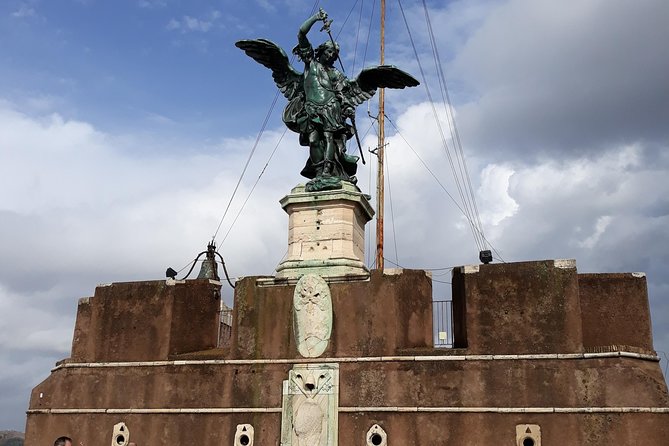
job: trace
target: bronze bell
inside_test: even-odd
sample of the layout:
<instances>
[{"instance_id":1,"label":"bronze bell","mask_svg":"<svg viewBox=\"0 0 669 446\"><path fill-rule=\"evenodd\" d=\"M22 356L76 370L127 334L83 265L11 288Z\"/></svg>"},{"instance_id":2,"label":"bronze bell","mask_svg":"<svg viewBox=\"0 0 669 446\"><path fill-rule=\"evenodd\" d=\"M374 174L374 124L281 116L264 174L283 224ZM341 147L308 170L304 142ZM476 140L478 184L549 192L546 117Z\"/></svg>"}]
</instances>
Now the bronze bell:
<instances>
[{"instance_id":1,"label":"bronze bell","mask_svg":"<svg viewBox=\"0 0 669 446\"><path fill-rule=\"evenodd\" d=\"M215 244L212 242L208 244L205 258L202 262L201 268L199 273L197 279L207 279L220 280L217 269L217 264L215 256L216 249Z\"/></svg>"}]
</instances>

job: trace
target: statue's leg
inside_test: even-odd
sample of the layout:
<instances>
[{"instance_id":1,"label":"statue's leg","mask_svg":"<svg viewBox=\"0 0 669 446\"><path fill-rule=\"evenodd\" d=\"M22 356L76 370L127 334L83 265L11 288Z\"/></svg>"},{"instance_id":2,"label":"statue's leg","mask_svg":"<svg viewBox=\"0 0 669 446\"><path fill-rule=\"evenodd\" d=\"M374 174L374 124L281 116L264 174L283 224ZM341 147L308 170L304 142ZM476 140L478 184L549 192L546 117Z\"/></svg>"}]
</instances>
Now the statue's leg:
<instances>
[{"instance_id":1,"label":"statue's leg","mask_svg":"<svg viewBox=\"0 0 669 446\"><path fill-rule=\"evenodd\" d=\"M324 157L325 161L325 165L323 170L323 174L330 175L332 172L334 160L336 145L333 133L325 131L324 134L326 142L325 152Z\"/></svg>"},{"instance_id":2,"label":"statue's leg","mask_svg":"<svg viewBox=\"0 0 669 446\"><path fill-rule=\"evenodd\" d=\"M339 155L346 153L346 141L347 141L345 133L339 133L337 136L336 141L338 152Z\"/></svg>"},{"instance_id":3,"label":"statue's leg","mask_svg":"<svg viewBox=\"0 0 669 446\"><path fill-rule=\"evenodd\" d=\"M309 133L309 138L310 156L311 162L315 165L322 162L324 158L324 154L321 145L321 139L317 130L315 130Z\"/></svg>"}]
</instances>

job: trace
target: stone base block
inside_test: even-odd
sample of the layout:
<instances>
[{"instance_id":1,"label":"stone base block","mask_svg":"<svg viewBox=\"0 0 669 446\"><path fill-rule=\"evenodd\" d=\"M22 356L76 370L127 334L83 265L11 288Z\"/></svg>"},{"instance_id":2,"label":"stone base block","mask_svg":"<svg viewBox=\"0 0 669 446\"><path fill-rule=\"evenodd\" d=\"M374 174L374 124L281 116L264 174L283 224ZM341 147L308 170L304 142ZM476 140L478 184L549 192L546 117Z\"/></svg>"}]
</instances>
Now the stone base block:
<instances>
[{"instance_id":1,"label":"stone base block","mask_svg":"<svg viewBox=\"0 0 669 446\"><path fill-rule=\"evenodd\" d=\"M366 195L362 194L354 185L344 182L341 190L306 192L303 185L296 186L280 203L289 216L288 256L277 268L276 278L297 279L304 274L317 274L324 277L367 274L368 270L364 264L364 227L374 214Z\"/></svg>"}]
</instances>

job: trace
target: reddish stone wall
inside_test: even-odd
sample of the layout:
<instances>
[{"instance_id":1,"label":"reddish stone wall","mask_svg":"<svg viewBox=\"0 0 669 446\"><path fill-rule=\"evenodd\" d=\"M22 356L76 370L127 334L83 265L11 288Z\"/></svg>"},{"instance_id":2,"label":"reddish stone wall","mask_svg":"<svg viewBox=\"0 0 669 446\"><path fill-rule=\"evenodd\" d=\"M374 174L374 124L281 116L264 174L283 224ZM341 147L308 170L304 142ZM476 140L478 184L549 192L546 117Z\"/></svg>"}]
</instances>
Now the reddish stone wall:
<instances>
[{"instance_id":1,"label":"reddish stone wall","mask_svg":"<svg viewBox=\"0 0 669 446\"><path fill-rule=\"evenodd\" d=\"M412 446L457 445L461 446L502 445L515 446L515 425L520 424L540 424L543 445L555 445L622 446L641 445L664 446L669 435L669 425L666 414L646 414L636 413L614 414L509 414L475 413L390 413L358 412L339 414L339 445L365 445L365 433L374 424L379 424L387 432L389 445ZM118 415L111 414L76 417L61 415L53 415L29 419L28 430L42 429L42 441L26 441L26 446L52 445L54 439L61 435L71 435L75 445L93 446L110 444L113 425L121 421L126 423L130 431L130 439L139 446L192 444L204 446L232 445L237 424L248 423L254 425L256 445L279 445L281 413L259 414L166 414L149 416L140 414Z\"/></svg>"},{"instance_id":2,"label":"reddish stone wall","mask_svg":"<svg viewBox=\"0 0 669 446\"><path fill-rule=\"evenodd\" d=\"M96 340L92 333L92 314L91 297L88 297L79 299L78 303L75 326L73 336L71 355L71 359L75 361L86 361L94 358L94 344Z\"/></svg>"},{"instance_id":3,"label":"reddish stone wall","mask_svg":"<svg viewBox=\"0 0 669 446\"><path fill-rule=\"evenodd\" d=\"M424 271L412 270L403 270L401 274L385 275L375 269L369 280L335 283L330 283L334 317L331 342L322 356L368 356L395 355L400 349L415 348L432 348L433 341L432 326L432 290L431 281ZM255 277L248 277L237 283L235 294L231 358L299 358L292 331L292 300L295 287L287 285L271 286L260 286Z\"/></svg>"},{"instance_id":4,"label":"reddish stone wall","mask_svg":"<svg viewBox=\"0 0 669 446\"><path fill-rule=\"evenodd\" d=\"M470 354L497 354L570 353L583 351L580 309L576 268L556 267L553 260L547 261L480 265L477 272L468 267L455 268L453 275L453 295L455 342L456 347L466 347Z\"/></svg>"},{"instance_id":5,"label":"reddish stone wall","mask_svg":"<svg viewBox=\"0 0 669 446\"><path fill-rule=\"evenodd\" d=\"M139 361L167 359L172 355L213 348L217 345L220 296L220 285L213 284L206 280L194 280L167 286L166 281L116 283L97 287L94 297L80 300L79 304L72 350L72 361L86 362Z\"/></svg>"},{"instance_id":6,"label":"reddish stone wall","mask_svg":"<svg viewBox=\"0 0 669 446\"><path fill-rule=\"evenodd\" d=\"M455 361L369 361L340 364L340 406L506 407L668 407L669 397L661 372L655 362L616 357L602 359L558 360L477 360ZM32 391L30 409L68 409L91 408L118 409L141 408L205 408L246 407L277 408L281 406L282 381L286 379L293 363L275 364L206 364L99 368L95 367L61 368Z\"/></svg>"},{"instance_id":7,"label":"reddish stone wall","mask_svg":"<svg viewBox=\"0 0 669 446\"><path fill-rule=\"evenodd\" d=\"M60 368L33 391L30 409L139 409L266 408L276 411L271 413L207 414L30 414L27 430L27 446L46 444L64 433L87 445L105 444L110 437L113 424L124 420L138 445L170 444L176 441L205 445L230 444L237 423L252 423L256 431L256 444L275 444L279 433L282 384L293 364L205 364L102 368L98 367ZM491 407L668 407L669 397L657 363L629 358L569 360L491 360L340 363L340 407ZM484 442L494 431L500 437L513 434L515 424L538 422L547 438L556 438L560 429L566 429L561 444L589 444L630 445L597 427L615 419L612 429L624 429L651 440L666 432L668 414L578 414L394 413L341 412L340 417L340 444L362 444L360 439L374 421L380 423L392 438L393 444L434 445L447 438L458 444L501 444ZM607 443L589 443L582 441L585 432ZM419 440L414 438L418 430L407 425L425 426Z\"/></svg>"},{"instance_id":8,"label":"reddish stone wall","mask_svg":"<svg viewBox=\"0 0 669 446\"><path fill-rule=\"evenodd\" d=\"M112 436L112 427L117 423L123 421L130 432L130 441L140 446L186 445L209 446L232 446L237 424L250 423L255 427L255 445L278 445L277 439L280 438L281 413L264 414L156 414L152 415L136 414L94 414L78 416L66 415L49 415L37 417L29 417L25 432L31 432L30 438L26 437L25 446L51 446L56 438L63 435L71 436L74 445L93 446L106 446L111 444Z\"/></svg>"},{"instance_id":9,"label":"reddish stone wall","mask_svg":"<svg viewBox=\"0 0 669 446\"><path fill-rule=\"evenodd\" d=\"M477 272L454 271L453 287L457 342L468 347L449 350L432 348L431 282L422 270L387 276L374 270L369 280L330 284L334 314L333 337L323 357L340 362L339 417L339 444L363 445L365 432L376 422L388 433L390 445L441 445L515 444L515 424L540 424L543 444L598 445L665 444L669 434L669 413L649 413L650 408L669 408L669 394L658 363L649 358L573 356L562 360L545 354L582 352L587 347L618 344L652 348L649 324L624 325L620 320L627 311L648 315L644 281L629 275L579 275L568 264L546 261L481 266ZM110 443L113 424L125 421L137 446L177 444L232 445L236 424L249 423L255 427L255 445L278 445L281 423L282 383L298 357L292 334L292 301L294 285L262 286L252 277L237 282L231 348L214 350L218 328L218 286L207 281L190 281L170 287L161 282L120 283L96 289L94 297L80 301L71 358L32 391L26 434L26 446L50 444L62 434L88 446ZM542 408L594 408L646 408L647 413L502 413L505 409ZM87 367L72 362L161 361L170 358L180 362L156 365ZM453 412L394 412L392 407L453 408ZM178 410L235 409L240 413L178 413ZM539 354L545 357L493 359L492 354ZM175 410L171 413L126 413L130 410ZM221 359L229 362L185 361L199 358ZM398 355L415 355L419 360L391 358ZM117 411L117 413L79 413L83 410ZM48 413L50 409L73 411L69 413ZM602 328L591 328L602 317Z\"/></svg>"},{"instance_id":10,"label":"reddish stone wall","mask_svg":"<svg viewBox=\"0 0 669 446\"><path fill-rule=\"evenodd\" d=\"M667 445L666 440L669 436L669 424L665 414L524 414L459 413L349 413L340 415L339 424L339 445L364 445L364 435L372 425L378 424L387 432L389 445L439 445L480 446L485 445L516 446L516 433L515 428L517 424L537 424L541 427L542 446L562 445L567 446L583 445L596 446Z\"/></svg>"},{"instance_id":11,"label":"reddish stone wall","mask_svg":"<svg viewBox=\"0 0 669 446\"><path fill-rule=\"evenodd\" d=\"M649 351L653 351L652 332L649 304L647 296L647 287L645 275L637 275L629 273L617 273L613 274L579 274L578 278L583 330L583 343L586 348L593 348L613 345L630 346Z\"/></svg>"}]
</instances>

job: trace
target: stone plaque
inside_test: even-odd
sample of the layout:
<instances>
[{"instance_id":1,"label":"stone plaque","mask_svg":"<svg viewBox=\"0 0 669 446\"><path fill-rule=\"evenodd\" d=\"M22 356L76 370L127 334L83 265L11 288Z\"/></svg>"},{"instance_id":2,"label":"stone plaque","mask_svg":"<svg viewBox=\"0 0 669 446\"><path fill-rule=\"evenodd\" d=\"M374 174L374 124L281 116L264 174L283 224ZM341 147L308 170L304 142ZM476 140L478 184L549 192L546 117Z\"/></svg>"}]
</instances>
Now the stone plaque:
<instances>
[{"instance_id":1,"label":"stone plaque","mask_svg":"<svg viewBox=\"0 0 669 446\"><path fill-rule=\"evenodd\" d=\"M332 314L332 301L329 287L323 278L314 274L308 274L301 277L296 285L293 302L293 328L295 340L299 353L305 357L318 357L326 350L331 336L333 315Z\"/></svg>"},{"instance_id":2,"label":"stone plaque","mask_svg":"<svg viewBox=\"0 0 669 446\"><path fill-rule=\"evenodd\" d=\"M281 446L336 446L338 437L338 399L339 387L338 364L297 364L289 373L289 377L283 384Z\"/></svg>"}]
</instances>

